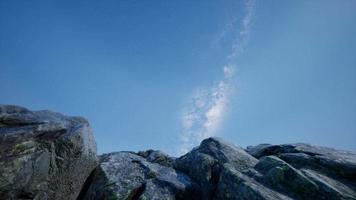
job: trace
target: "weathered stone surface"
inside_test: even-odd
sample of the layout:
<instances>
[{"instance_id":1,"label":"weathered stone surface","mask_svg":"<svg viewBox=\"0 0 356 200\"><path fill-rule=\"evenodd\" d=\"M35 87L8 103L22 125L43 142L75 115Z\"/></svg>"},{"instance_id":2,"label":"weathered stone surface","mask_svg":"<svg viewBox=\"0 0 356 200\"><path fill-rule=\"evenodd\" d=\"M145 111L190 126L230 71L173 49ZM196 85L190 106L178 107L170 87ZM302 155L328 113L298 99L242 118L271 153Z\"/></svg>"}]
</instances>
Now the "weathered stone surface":
<instances>
[{"instance_id":1,"label":"weathered stone surface","mask_svg":"<svg viewBox=\"0 0 356 200\"><path fill-rule=\"evenodd\" d=\"M247 152L251 153L254 157L259 158L263 156L274 155L280 158L293 166L297 168L312 168L318 171L322 171L327 174L335 176L339 176L352 181L356 181L356 154L352 152L346 151L337 150L330 148L310 145L308 144L299 143L297 144L273 145L260 145L253 147L248 147Z\"/></svg>"},{"instance_id":2,"label":"weathered stone surface","mask_svg":"<svg viewBox=\"0 0 356 200\"><path fill-rule=\"evenodd\" d=\"M189 177L184 174L169 167L156 163L150 162L145 158L133 152L115 152L117 153L103 154L100 159L100 165L96 172L87 185L83 190L79 199L157 199L155 200L164 199L170 200L177 199L198 199L199 194L195 192L196 185Z\"/></svg>"},{"instance_id":3,"label":"weathered stone surface","mask_svg":"<svg viewBox=\"0 0 356 200\"><path fill-rule=\"evenodd\" d=\"M349 187L343 183L337 180L328 177L322 174L312 170L308 169L302 169L303 174L307 177L312 181L317 184L321 192L325 197L325 199L356 199L356 192Z\"/></svg>"},{"instance_id":4,"label":"weathered stone surface","mask_svg":"<svg viewBox=\"0 0 356 200\"><path fill-rule=\"evenodd\" d=\"M313 182L299 171L294 168L282 160L274 156L267 156L263 157L255 167L259 171L264 174L265 174L264 179L264 183L269 186L275 189L296 197L303 199L313 199L323 194L319 192L317 184Z\"/></svg>"},{"instance_id":5,"label":"weathered stone surface","mask_svg":"<svg viewBox=\"0 0 356 200\"><path fill-rule=\"evenodd\" d=\"M202 141L199 147L194 149L190 152L177 159L176 158L175 166L177 169L182 171L188 174L192 178L198 182L201 188L201 192L203 196L203 199L213 199L216 192L217 187L222 167L225 163L229 164L238 170L246 170L250 168L254 167L258 160L247 153L243 149L232 144L226 142L218 138L209 138Z\"/></svg>"},{"instance_id":6,"label":"weathered stone surface","mask_svg":"<svg viewBox=\"0 0 356 200\"><path fill-rule=\"evenodd\" d=\"M291 198L274 191L263 185L252 178L238 171L232 166L228 164L224 164L224 165L221 171L220 176L218 183L216 197L215 195L214 199L245 200L287 200Z\"/></svg>"},{"instance_id":7,"label":"weathered stone surface","mask_svg":"<svg viewBox=\"0 0 356 200\"><path fill-rule=\"evenodd\" d=\"M356 184L355 180L356 170L356 154L352 152L336 150L331 148L315 146L300 143L296 144L274 145L265 144L247 148L247 152L254 156L261 159L254 168L264 175L262 177L258 177L259 181L267 186L290 196L296 199L356 199Z\"/></svg>"},{"instance_id":8,"label":"weathered stone surface","mask_svg":"<svg viewBox=\"0 0 356 200\"><path fill-rule=\"evenodd\" d=\"M256 147L249 147L247 151L257 158L250 157L243 149L216 138L209 138L201 142L200 146L194 149L190 152L175 160L175 168L179 169L187 174L199 184L203 199L304 199L356 199L355 192L355 183L351 175L355 173L353 169L353 162L356 157L354 153L302 144L273 146L264 144Z\"/></svg>"},{"instance_id":9,"label":"weathered stone surface","mask_svg":"<svg viewBox=\"0 0 356 200\"><path fill-rule=\"evenodd\" d=\"M84 181L97 164L96 151L96 145L89 124L84 118L76 117L70 117L57 113L49 111L29 111L28 109L16 106L4 105L0 105L0 199L75 199L78 195Z\"/></svg>"}]
</instances>

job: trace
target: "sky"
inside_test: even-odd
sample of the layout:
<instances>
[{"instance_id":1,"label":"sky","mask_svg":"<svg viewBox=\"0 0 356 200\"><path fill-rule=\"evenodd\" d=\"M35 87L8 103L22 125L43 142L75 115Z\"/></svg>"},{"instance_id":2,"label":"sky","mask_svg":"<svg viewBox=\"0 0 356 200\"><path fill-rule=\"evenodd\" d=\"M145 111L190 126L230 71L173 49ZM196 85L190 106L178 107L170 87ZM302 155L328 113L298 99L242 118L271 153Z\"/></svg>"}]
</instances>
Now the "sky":
<instances>
[{"instance_id":1,"label":"sky","mask_svg":"<svg viewBox=\"0 0 356 200\"><path fill-rule=\"evenodd\" d=\"M123 150L135 151L149 149L159 149L173 155L181 155L207 137L215 136L220 137L243 147L265 143L273 144L303 142L342 149L356 151L356 1L350 0L286 0L278 0L174 1L153 0L149 1L101 1L1 0L0 8L0 104L16 104L35 110L49 109L69 115L83 116L89 120L95 135L99 153Z\"/></svg>"}]
</instances>

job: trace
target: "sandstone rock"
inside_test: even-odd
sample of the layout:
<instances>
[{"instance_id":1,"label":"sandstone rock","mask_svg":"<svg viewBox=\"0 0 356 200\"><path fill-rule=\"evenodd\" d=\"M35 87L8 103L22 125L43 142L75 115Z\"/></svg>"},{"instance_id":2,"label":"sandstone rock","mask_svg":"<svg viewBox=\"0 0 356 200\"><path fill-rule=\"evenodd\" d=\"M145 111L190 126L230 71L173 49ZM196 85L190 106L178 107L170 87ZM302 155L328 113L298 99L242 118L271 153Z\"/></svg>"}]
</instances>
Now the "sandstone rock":
<instances>
[{"instance_id":1,"label":"sandstone rock","mask_svg":"<svg viewBox=\"0 0 356 200\"><path fill-rule=\"evenodd\" d=\"M97 164L96 150L96 146L89 123L83 118L77 117L70 117L57 113L49 111L29 111L28 109L16 106L6 105L0 105L0 199L39 199L43 200L48 199L75 199L79 193L83 183L87 177Z\"/></svg>"}]
</instances>

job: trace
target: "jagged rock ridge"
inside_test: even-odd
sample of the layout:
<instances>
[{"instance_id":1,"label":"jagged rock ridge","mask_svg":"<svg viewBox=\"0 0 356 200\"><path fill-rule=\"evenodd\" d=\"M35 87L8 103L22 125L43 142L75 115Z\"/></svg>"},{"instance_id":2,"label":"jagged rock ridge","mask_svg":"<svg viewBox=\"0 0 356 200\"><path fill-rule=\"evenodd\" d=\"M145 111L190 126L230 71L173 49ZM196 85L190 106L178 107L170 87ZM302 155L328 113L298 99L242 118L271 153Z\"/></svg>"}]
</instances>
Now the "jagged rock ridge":
<instances>
[{"instance_id":1,"label":"jagged rock ridge","mask_svg":"<svg viewBox=\"0 0 356 200\"><path fill-rule=\"evenodd\" d=\"M202 141L200 145L181 157L174 158L160 151L151 150L138 152L115 152L98 156L100 162L97 162L95 142L88 123L84 118L70 117L48 111L41 111L33 112L17 106L0 106L0 199L71 199L86 200L123 199L127 200L144 199L165 199L169 200L180 199L194 200L255 199L356 199L356 154L348 151L343 151L300 143L296 144L274 145L265 144L249 147L245 149L217 138L209 138Z\"/></svg>"}]
</instances>

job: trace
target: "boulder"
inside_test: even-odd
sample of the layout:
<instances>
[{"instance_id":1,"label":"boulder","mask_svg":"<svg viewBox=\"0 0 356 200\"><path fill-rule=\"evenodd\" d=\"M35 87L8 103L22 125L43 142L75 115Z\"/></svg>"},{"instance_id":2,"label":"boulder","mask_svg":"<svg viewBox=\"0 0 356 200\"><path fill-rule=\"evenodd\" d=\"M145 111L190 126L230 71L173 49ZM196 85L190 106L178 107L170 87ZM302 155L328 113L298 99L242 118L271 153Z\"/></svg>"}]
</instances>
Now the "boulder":
<instances>
[{"instance_id":1,"label":"boulder","mask_svg":"<svg viewBox=\"0 0 356 200\"><path fill-rule=\"evenodd\" d=\"M79 198L87 200L92 199L125 199L129 200L138 199L146 199L159 200L163 199L167 200L182 199L199 199L199 195L196 191L196 184L186 175L172 168L152 162L150 162L144 157L132 152L114 152L116 153L105 154L100 157L100 165L91 176L83 189Z\"/></svg>"},{"instance_id":2,"label":"boulder","mask_svg":"<svg viewBox=\"0 0 356 200\"><path fill-rule=\"evenodd\" d=\"M1 199L39 199L43 200L48 199L52 200L61 199L75 199L78 195L85 180L97 164L96 149L96 144L90 127L88 121L80 117L70 117L57 113L49 111L31 111L23 107L7 105L0 105L0 195Z\"/></svg>"},{"instance_id":3,"label":"boulder","mask_svg":"<svg viewBox=\"0 0 356 200\"><path fill-rule=\"evenodd\" d=\"M200 186L203 199L213 199L217 189L221 171L224 164L229 164L235 169L240 171L255 167L253 166L259 161L247 153L243 149L239 147L222 140L219 138L209 138L202 141L199 147L196 148L179 158L175 159L175 168L184 172L197 182Z\"/></svg>"}]
</instances>

